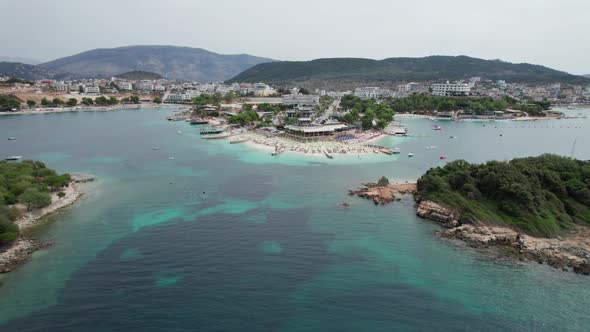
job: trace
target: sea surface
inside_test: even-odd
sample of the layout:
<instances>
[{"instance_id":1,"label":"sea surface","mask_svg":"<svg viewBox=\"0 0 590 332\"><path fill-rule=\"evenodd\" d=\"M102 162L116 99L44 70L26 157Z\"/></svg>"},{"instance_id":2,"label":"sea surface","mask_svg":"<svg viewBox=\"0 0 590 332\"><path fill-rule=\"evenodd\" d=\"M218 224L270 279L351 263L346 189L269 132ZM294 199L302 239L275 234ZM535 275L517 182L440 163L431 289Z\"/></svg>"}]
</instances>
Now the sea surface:
<instances>
[{"instance_id":1,"label":"sea surface","mask_svg":"<svg viewBox=\"0 0 590 332\"><path fill-rule=\"evenodd\" d=\"M576 119L523 122L436 122L426 119L402 119L414 137L401 138L387 137L377 143L402 149L401 155L337 156L332 160L286 153L278 157L243 144L201 140L197 126L164 120L173 109L164 107L122 111L0 116L0 156L20 155L41 161L62 172L95 174L97 181L86 186L87 195L74 206L55 214L28 235L54 245L34 254L33 260L14 271L0 276L0 331L365 331L420 330L587 331L590 324L590 278L555 270L544 265L509 261L490 251L480 251L436 237L437 224L416 218L411 198L386 206L376 206L370 201L348 196L346 190L383 176L399 181L415 181L425 170L459 158L474 162L553 153L590 160L590 120ZM432 131L432 124L442 125L443 131Z\"/></svg>"}]
</instances>

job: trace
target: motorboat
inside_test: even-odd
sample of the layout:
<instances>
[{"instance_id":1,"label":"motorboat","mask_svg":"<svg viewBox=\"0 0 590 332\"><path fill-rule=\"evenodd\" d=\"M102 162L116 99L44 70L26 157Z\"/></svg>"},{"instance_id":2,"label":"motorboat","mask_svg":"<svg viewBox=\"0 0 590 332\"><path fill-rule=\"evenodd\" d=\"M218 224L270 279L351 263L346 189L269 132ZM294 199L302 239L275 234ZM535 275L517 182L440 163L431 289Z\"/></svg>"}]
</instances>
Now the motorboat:
<instances>
[{"instance_id":1,"label":"motorboat","mask_svg":"<svg viewBox=\"0 0 590 332\"><path fill-rule=\"evenodd\" d=\"M413 157L414 155L414 153L410 152L408 155L408 157Z\"/></svg>"},{"instance_id":2,"label":"motorboat","mask_svg":"<svg viewBox=\"0 0 590 332\"><path fill-rule=\"evenodd\" d=\"M23 158L21 157L23 156L10 156L4 159L7 161L17 161Z\"/></svg>"},{"instance_id":3,"label":"motorboat","mask_svg":"<svg viewBox=\"0 0 590 332\"><path fill-rule=\"evenodd\" d=\"M14 137L9 137L8 140L15 140L18 138Z\"/></svg>"}]
</instances>

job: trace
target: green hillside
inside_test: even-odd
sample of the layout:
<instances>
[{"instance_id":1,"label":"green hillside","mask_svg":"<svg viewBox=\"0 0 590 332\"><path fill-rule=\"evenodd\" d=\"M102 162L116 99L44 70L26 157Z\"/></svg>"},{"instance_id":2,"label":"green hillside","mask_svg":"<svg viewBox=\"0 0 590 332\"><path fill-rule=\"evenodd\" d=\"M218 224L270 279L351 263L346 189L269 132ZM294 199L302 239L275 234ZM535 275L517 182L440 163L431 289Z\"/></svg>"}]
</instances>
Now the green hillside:
<instances>
[{"instance_id":1,"label":"green hillside","mask_svg":"<svg viewBox=\"0 0 590 332\"><path fill-rule=\"evenodd\" d=\"M461 211L462 222L477 222L487 224L509 225L535 236L555 236L566 230L571 229L575 224L590 225L590 162L552 155L543 155L538 157L515 159L508 162L492 161L485 164L471 164L462 160L454 161L442 167L430 169L418 181L418 197L436 202Z\"/></svg>"},{"instance_id":2,"label":"green hillside","mask_svg":"<svg viewBox=\"0 0 590 332\"><path fill-rule=\"evenodd\" d=\"M265 63L257 65L232 78L229 82L256 82L279 83L298 81L317 80L388 81L437 81L466 79L476 76L494 80L502 79L511 82L546 83L553 82L578 83L590 83L590 79L580 76L573 75L538 65L526 64L516 64L495 60L486 60L462 56L431 56L420 58L392 58L381 60L377 60L353 58L332 58L298 62L289 61Z\"/></svg>"}]
</instances>

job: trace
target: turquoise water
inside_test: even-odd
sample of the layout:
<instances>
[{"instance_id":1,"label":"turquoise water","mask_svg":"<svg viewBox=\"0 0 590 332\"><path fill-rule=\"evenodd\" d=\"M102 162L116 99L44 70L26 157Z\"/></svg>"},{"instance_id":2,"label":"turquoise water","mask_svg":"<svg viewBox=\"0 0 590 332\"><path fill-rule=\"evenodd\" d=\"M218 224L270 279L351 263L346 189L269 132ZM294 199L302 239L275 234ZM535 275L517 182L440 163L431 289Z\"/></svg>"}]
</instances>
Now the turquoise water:
<instances>
[{"instance_id":1,"label":"turquoise water","mask_svg":"<svg viewBox=\"0 0 590 332\"><path fill-rule=\"evenodd\" d=\"M371 202L347 196L347 189L383 175L400 181L414 180L429 167L444 164L438 156L475 161L509 158L550 152L569 156L576 139L575 157L590 159L590 123L585 119L526 122L487 122L439 123L444 130L435 133L430 120L402 120L417 137L385 138L378 143L401 148L401 156L378 155L365 157L307 158L286 153L275 159L269 153L222 141L202 141L193 125L164 121L170 111L165 108L139 110L0 117L0 132L4 137L17 136L16 142L0 138L0 154L39 159L61 171L96 174L99 180L89 185L86 197L76 205L49 218L47 222L31 231L32 236L55 244L35 254L32 261L13 272L0 276L0 331L190 331L201 330L280 331L491 330L586 330L590 320L590 279L541 265L500 260L493 253L477 251L433 236L438 226L415 217L411 199L388 206L374 206Z\"/></svg>"}]
</instances>

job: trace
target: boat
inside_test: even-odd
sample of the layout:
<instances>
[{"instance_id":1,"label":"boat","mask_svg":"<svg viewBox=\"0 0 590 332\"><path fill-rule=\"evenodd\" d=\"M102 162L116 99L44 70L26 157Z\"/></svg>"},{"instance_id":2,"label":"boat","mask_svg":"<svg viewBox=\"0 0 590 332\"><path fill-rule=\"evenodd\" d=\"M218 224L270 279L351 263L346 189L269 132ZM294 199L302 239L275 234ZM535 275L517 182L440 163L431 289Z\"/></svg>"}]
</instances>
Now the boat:
<instances>
[{"instance_id":1,"label":"boat","mask_svg":"<svg viewBox=\"0 0 590 332\"><path fill-rule=\"evenodd\" d=\"M395 148L391 149L391 150L393 154L400 154L401 152L399 148Z\"/></svg>"},{"instance_id":2,"label":"boat","mask_svg":"<svg viewBox=\"0 0 590 332\"><path fill-rule=\"evenodd\" d=\"M23 156L11 156L4 159L7 161L17 161L23 158L21 157Z\"/></svg>"},{"instance_id":3,"label":"boat","mask_svg":"<svg viewBox=\"0 0 590 332\"><path fill-rule=\"evenodd\" d=\"M205 135L201 138L206 139L218 139L227 138L231 136L231 134L229 133L223 133L223 131L218 134L220 135Z\"/></svg>"},{"instance_id":4,"label":"boat","mask_svg":"<svg viewBox=\"0 0 590 332\"><path fill-rule=\"evenodd\" d=\"M380 151L380 152L388 155L392 155L393 153L394 152L390 149L386 148L382 148L378 150Z\"/></svg>"},{"instance_id":5,"label":"boat","mask_svg":"<svg viewBox=\"0 0 590 332\"><path fill-rule=\"evenodd\" d=\"M248 138L238 137L230 140L230 144L237 144L249 141L249 139Z\"/></svg>"},{"instance_id":6,"label":"boat","mask_svg":"<svg viewBox=\"0 0 590 332\"><path fill-rule=\"evenodd\" d=\"M332 159L333 159L333 157L327 150L323 150L323 151L327 158Z\"/></svg>"},{"instance_id":7,"label":"boat","mask_svg":"<svg viewBox=\"0 0 590 332\"><path fill-rule=\"evenodd\" d=\"M191 118L189 122L190 122L191 125L208 124L209 122L208 120L200 118Z\"/></svg>"},{"instance_id":8,"label":"boat","mask_svg":"<svg viewBox=\"0 0 590 332\"><path fill-rule=\"evenodd\" d=\"M431 129L436 130L442 130L442 127L438 125L435 125L431 127L433 128Z\"/></svg>"},{"instance_id":9,"label":"boat","mask_svg":"<svg viewBox=\"0 0 590 332\"><path fill-rule=\"evenodd\" d=\"M447 158L447 156L446 155L442 155L438 158L442 160L443 160Z\"/></svg>"},{"instance_id":10,"label":"boat","mask_svg":"<svg viewBox=\"0 0 590 332\"><path fill-rule=\"evenodd\" d=\"M215 134L219 134L224 132L224 129L218 128L204 128L200 130L200 134L202 135Z\"/></svg>"},{"instance_id":11,"label":"boat","mask_svg":"<svg viewBox=\"0 0 590 332\"><path fill-rule=\"evenodd\" d=\"M414 155L411 151L408 155L408 157L413 157Z\"/></svg>"},{"instance_id":12,"label":"boat","mask_svg":"<svg viewBox=\"0 0 590 332\"><path fill-rule=\"evenodd\" d=\"M448 138L452 139L457 138L455 136L451 136Z\"/></svg>"},{"instance_id":13,"label":"boat","mask_svg":"<svg viewBox=\"0 0 590 332\"><path fill-rule=\"evenodd\" d=\"M153 145L152 150L160 150L160 147L156 146L154 146Z\"/></svg>"},{"instance_id":14,"label":"boat","mask_svg":"<svg viewBox=\"0 0 590 332\"><path fill-rule=\"evenodd\" d=\"M16 140L16 137L9 137L8 140Z\"/></svg>"},{"instance_id":15,"label":"boat","mask_svg":"<svg viewBox=\"0 0 590 332\"><path fill-rule=\"evenodd\" d=\"M182 131L180 130L178 130L177 133L177 135L182 135Z\"/></svg>"}]
</instances>

